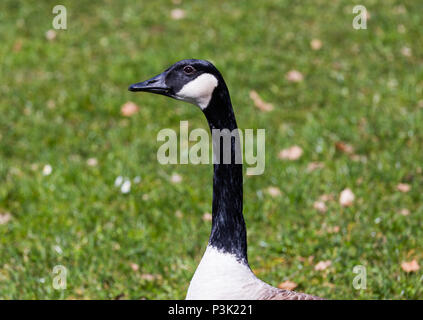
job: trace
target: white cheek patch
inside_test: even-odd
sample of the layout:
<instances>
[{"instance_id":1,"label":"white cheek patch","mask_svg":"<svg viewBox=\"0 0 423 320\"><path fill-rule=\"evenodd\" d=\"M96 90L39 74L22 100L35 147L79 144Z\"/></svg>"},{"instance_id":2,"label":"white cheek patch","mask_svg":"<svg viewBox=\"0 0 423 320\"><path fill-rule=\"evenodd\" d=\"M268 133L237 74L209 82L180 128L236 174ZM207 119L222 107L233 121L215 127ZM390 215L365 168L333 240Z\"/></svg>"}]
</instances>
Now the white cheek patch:
<instances>
[{"instance_id":1,"label":"white cheek patch","mask_svg":"<svg viewBox=\"0 0 423 320\"><path fill-rule=\"evenodd\" d=\"M180 91L176 93L177 98L197 105L203 110L205 109L210 101L212 94L214 90L218 85L218 81L214 75L208 73L204 73L199 76L193 80L184 85Z\"/></svg>"}]
</instances>

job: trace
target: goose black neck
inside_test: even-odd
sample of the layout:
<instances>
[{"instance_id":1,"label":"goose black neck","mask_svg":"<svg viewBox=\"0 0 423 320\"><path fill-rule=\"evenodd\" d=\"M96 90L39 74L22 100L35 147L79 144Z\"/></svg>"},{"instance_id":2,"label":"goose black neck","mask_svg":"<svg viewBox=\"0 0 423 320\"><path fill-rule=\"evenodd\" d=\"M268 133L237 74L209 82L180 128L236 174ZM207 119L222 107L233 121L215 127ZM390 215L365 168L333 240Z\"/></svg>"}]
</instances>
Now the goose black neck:
<instances>
[{"instance_id":1,"label":"goose black neck","mask_svg":"<svg viewBox=\"0 0 423 320\"><path fill-rule=\"evenodd\" d=\"M242 162L236 163L235 153L240 151L240 141L231 135L231 159L230 163L224 163L223 159L224 155L224 139L220 139L218 161L216 161L216 143L217 139L213 138L214 167L213 186L212 221L212 229L208 244L222 251L235 255L237 259L248 264L247 253L246 228L243 216L243 181ZM228 90L222 79L214 91L211 99L208 105L204 110L212 135L215 129L222 130L226 129L233 133L237 126Z\"/></svg>"}]
</instances>

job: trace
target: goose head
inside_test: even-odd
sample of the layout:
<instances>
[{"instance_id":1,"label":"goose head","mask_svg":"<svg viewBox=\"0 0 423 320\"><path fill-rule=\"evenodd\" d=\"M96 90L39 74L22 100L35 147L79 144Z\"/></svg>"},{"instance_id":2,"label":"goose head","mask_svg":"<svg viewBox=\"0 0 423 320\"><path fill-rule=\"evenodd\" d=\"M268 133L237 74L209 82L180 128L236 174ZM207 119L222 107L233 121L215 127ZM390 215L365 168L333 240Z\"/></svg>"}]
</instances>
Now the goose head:
<instances>
[{"instance_id":1,"label":"goose head","mask_svg":"<svg viewBox=\"0 0 423 320\"><path fill-rule=\"evenodd\" d=\"M204 60L191 59L188 59L177 62L160 74L148 80L133 84L129 88L130 91L143 91L162 95L194 104L204 110L207 108L215 90L220 85L224 85L222 76L212 63Z\"/></svg>"}]
</instances>

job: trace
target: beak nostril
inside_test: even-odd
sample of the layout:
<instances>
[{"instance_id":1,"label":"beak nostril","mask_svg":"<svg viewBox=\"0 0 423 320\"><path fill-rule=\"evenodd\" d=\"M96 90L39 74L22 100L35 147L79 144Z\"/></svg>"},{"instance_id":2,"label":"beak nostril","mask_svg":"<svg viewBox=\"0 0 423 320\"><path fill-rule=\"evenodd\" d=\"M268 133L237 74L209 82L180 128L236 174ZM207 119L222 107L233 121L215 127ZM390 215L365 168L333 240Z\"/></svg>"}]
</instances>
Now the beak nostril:
<instances>
[{"instance_id":1,"label":"beak nostril","mask_svg":"<svg viewBox=\"0 0 423 320\"><path fill-rule=\"evenodd\" d=\"M165 76L163 73L156 76L141 82L137 83L134 84L130 86L129 91L138 91L149 92L159 94L166 95L168 89L166 84L165 81Z\"/></svg>"}]
</instances>

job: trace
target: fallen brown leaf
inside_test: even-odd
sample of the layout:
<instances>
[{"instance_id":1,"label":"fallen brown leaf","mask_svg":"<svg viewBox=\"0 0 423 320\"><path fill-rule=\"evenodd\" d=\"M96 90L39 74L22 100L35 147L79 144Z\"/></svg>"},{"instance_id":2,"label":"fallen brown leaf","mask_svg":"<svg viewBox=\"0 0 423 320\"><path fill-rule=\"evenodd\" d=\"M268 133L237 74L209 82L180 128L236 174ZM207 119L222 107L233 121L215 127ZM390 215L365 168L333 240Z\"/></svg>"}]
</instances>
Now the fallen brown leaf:
<instances>
[{"instance_id":1,"label":"fallen brown leaf","mask_svg":"<svg viewBox=\"0 0 423 320\"><path fill-rule=\"evenodd\" d=\"M147 274L142 274L141 277L141 279L148 281L153 281L161 279L161 275Z\"/></svg>"},{"instance_id":2,"label":"fallen brown leaf","mask_svg":"<svg viewBox=\"0 0 423 320\"><path fill-rule=\"evenodd\" d=\"M317 271L321 271L327 269L330 265L331 267L331 261L329 260L325 260L327 261L321 261L316 264L314 268Z\"/></svg>"},{"instance_id":3,"label":"fallen brown leaf","mask_svg":"<svg viewBox=\"0 0 423 320\"><path fill-rule=\"evenodd\" d=\"M401 183L397 185L397 190L401 192L406 193L410 191L411 190L411 186L409 184Z\"/></svg>"},{"instance_id":4,"label":"fallen brown leaf","mask_svg":"<svg viewBox=\"0 0 423 320\"><path fill-rule=\"evenodd\" d=\"M412 54L412 52L410 48L408 47L404 47L401 49L401 53L403 56L410 57Z\"/></svg>"},{"instance_id":5,"label":"fallen brown leaf","mask_svg":"<svg viewBox=\"0 0 423 320\"><path fill-rule=\"evenodd\" d=\"M400 210L399 213L404 216L408 216L410 213L410 211L408 209L404 208Z\"/></svg>"},{"instance_id":6,"label":"fallen brown leaf","mask_svg":"<svg viewBox=\"0 0 423 320\"><path fill-rule=\"evenodd\" d=\"M286 74L286 78L288 81L297 83L303 81L303 74L296 70L291 70Z\"/></svg>"},{"instance_id":7,"label":"fallen brown leaf","mask_svg":"<svg viewBox=\"0 0 423 320\"><path fill-rule=\"evenodd\" d=\"M204 222L205 221L212 221L212 214L211 214L207 212L205 213L204 213L202 218Z\"/></svg>"},{"instance_id":8,"label":"fallen brown leaf","mask_svg":"<svg viewBox=\"0 0 423 320\"><path fill-rule=\"evenodd\" d=\"M76 288L75 291L76 294L80 296L82 296L84 293L84 288Z\"/></svg>"},{"instance_id":9,"label":"fallen brown leaf","mask_svg":"<svg viewBox=\"0 0 423 320\"><path fill-rule=\"evenodd\" d=\"M130 265L131 269L135 272L139 270L139 265L135 263L130 263Z\"/></svg>"},{"instance_id":10,"label":"fallen brown leaf","mask_svg":"<svg viewBox=\"0 0 423 320\"><path fill-rule=\"evenodd\" d=\"M48 30L45 34L47 40L51 41L55 39L56 37L56 32L54 30L50 29L51 30Z\"/></svg>"},{"instance_id":11,"label":"fallen brown leaf","mask_svg":"<svg viewBox=\"0 0 423 320\"><path fill-rule=\"evenodd\" d=\"M318 50L322 47L322 43L321 40L317 39L313 39L310 44L311 48L314 50Z\"/></svg>"},{"instance_id":12,"label":"fallen brown leaf","mask_svg":"<svg viewBox=\"0 0 423 320\"><path fill-rule=\"evenodd\" d=\"M283 282L278 285L278 288L285 290L291 290L295 289L298 285L295 282L287 280Z\"/></svg>"},{"instance_id":13,"label":"fallen brown leaf","mask_svg":"<svg viewBox=\"0 0 423 320\"><path fill-rule=\"evenodd\" d=\"M275 197L277 197L281 195L281 192L279 188L275 187L269 187L267 188L267 192L270 196Z\"/></svg>"},{"instance_id":14,"label":"fallen brown leaf","mask_svg":"<svg viewBox=\"0 0 423 320\"><path fill-rule=\"evenodd\" d=\"M175 216L180 219L183 218L183 213L179 210L178 209L175 213Z\"/></svg>"},{"instance_id":15,"label":"fallen brown leaf","mask_svg":"<svg viewBox=\"0 0 423 320\"><path fill-rule=\"evenodd\" d=\"M419 270L420 268L420 267L416 259L412 259L414 260L407 262L403 262L401 263L401 267L404 271L409 273L410 272L415 272Z\"/></svg>"},{"instance_id":16,"label":"fallen brown leaf","mask_svg":"<svg viewBox=\"0 0 423 320\"><path fill-rule=\"evenodd\" d=\"M360 162L365 163L367 161L367 157L362 155L353 154L349 157L355 162Z\"/></svg>"},{"instance_id":17,"label":"fallen brown leaf","mask_svg":"<svg viewBox=\"0 0 423 320\"><path fill-rule=\"evenodd\" d=\"M180 183L182 180L182 176L178 175L180 174L175 173L173 174L172 174L171 178L171 182L174 183Z\"/></svg>"},{"instance_id":18,"label":"fallen brown leaf","mask_svg":"<svg viewBox=\"0 0 423 320\"><path fill-rule=\"evenodd\" d=\"M291 161L299 159L302 156L303 152L302 148L298 146L295 145L291 147L286 149L281 150L278 155L279 159L286 160L291 160Z\"/></svg>"},{"instance_id":19,"label":"fallen brown leaf","mask_svg":"<svg viewBox=\"0 0 423 320\"><path fill-rule=\"evenodd\" d=\"M315 170L324 168L324 164L320 162L313 162L309 163L307 167L307 171L310 172L315 171Z\"/></svg>"},{"instance_id":20,"label":"fallen brown leaf","mask_svg":"<svg viewBox=\"0 0 423 320\"><path fill-rule=\"evenodd\" d=\"M354 149L351 145L341 141L339 141L335 143L335 145L336 149L347 154L352 154L354 153Z\"/></svg>"},{"instance_id":21,"label":"fallen brown leaf","mask_svg":"<svg viewBox=\"0 0 423 320\"><path fill-rule=\"evenodd\" d=\"M262 100L262 99L256 91L252 90L251 92L250 90L250 97L253 101L255 106L260 110L266 112L271 111L274 109L273 105Z\"/></svg>"},{"instance_id":22,"label":"fallen brown leaf","mask_svg":"<svg viewBox=\"0 0 423 320\"><path fill-rule=\"evenodd\" d=\"M87 159L87 165L90 166L94 167L97 166L98 162L96 158L91 158Z\"/></svg>"},{"instance_id":23,"label":"fallen brown leaf","mask_svg":"<svg viewBox=\"0 0 423 320\"><path fill-rule=\"evenodd\" d=\"M404 34L406 31L406 29L404 25L403 24L399 24L397 27L397 31L402 34Z\"/></svg>"},{"instance_id":24,"label":"fallen brown leaf","mask_svg":"<svg viewBox=\"0 0 423 320\"><path fill-rule=\"evenodd\" d=\"M318 200L325 202L329 201L334 200L334 195L332 194L324 194L318 198L320 199Z\"/></svg>"},{"instance_id":25,"label":"fallen brown leaf","mask_svg":"<svg viewBox=\"0 0 423 320\"><path fill-rule=\"evenodd\" d=\"M339 199L339 203L344 207L347 207L352 205L355 199L355 196L351 189L347 188L341 192Z\"/></svg>"},{"instance_id":26,"label":"fallen brown leaf","mask_svg":"<svg viewBox=\"0 0 423 320\"><path fill-rule=\"evenodd\" d=\"M5 213L0 213L0 225L3 225L9 222L12 218L11 214L8 212L3 212Z\"/></svg>"},{"instance_id":27,"label":"fallen brown leaf","mask_svg":"<svg viewBox=\"0 0 423 320\"><path fill-rule=\"evenodd\" d=\"M54 100L50 99L47 101L47 108L51 110L55 108L56 106L56 104Z\"/></svg>"},{"instance_id":28,"label":"fallen brown leaf","mask_svg":"<svg viewBox=\"0 0 423 320\"><path fill-rule=\"evenodd\" d=\"M399 5L393 8L394 9L394 13L397 14L406 14L407 12L407 10L405 6L401 4L402 5Z\"/></svg>"},{"instance_id":29,"label":"fallen brown leaf","mask_svg":"<svg viewBox=\"0 0 423 320\"><path fill-rule=\"evenodd\" d=\"M130 101L129 101L122 105L121 110L121 114L124 116L129 117L135 114L139 111L139 107L134 103Z\"/></svg>"},{"instance_id":30,"label":"fallen brown leaf","mask_svg":"<svg viewBox=\"0 0 423 320\"><path fill-rule=\"evenodd\" d=\"M340 231L340 227L338 226L334 226L332 227L328 227L327 230L328 233L338 233Z\"/></svg>"},{"instance_id":31,"label":"fallen brown leaf","mask_svg":"<svg viewBox=\"0 0 423 320\"><path fill-rule=\"evenodd\" d=\"M177 8L172 10L171 11L171 18L175 20L179 20L185 18L186 14L185 15L185 10Z\"/></svg>"},{"instance_id":32,"label":"fallen brown leaf","mask_svg":"<svg viewBox=\"0 0 423 320\"><path fill-rule=\"evenodd\" d=\"M330 288L334 288L337 287L333 284L328 282L326 282L322 284L324 285L322 286Z\"/></svg>"},{"instance_id":33,"label":"fallen brown leaf","mask_svg":"<svg viewBox=\"0 0 423 320\"><path fill-rule=\"evenodd\" d=\"M13 50L14 52L18 52L21 51L23 43L22 39L17 39L19 40L16 40L13 46Z\"/></svg>"},{"instance_id":34,"label":"fallen brown leaf","mask_svg":"<svg viewBox=\"0 0 423 320\"><path fill-rule=\"evenodd\" d=\"M320 201L316 201L315 203L314 201L313 208L322 213L325 213L327 211L327 207L325 203L326 202Z\"/></svg>"}]
</instances>

